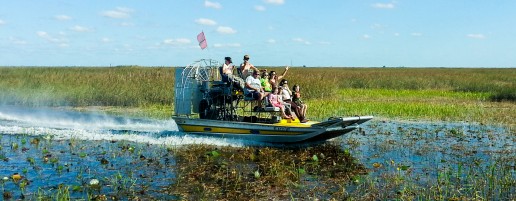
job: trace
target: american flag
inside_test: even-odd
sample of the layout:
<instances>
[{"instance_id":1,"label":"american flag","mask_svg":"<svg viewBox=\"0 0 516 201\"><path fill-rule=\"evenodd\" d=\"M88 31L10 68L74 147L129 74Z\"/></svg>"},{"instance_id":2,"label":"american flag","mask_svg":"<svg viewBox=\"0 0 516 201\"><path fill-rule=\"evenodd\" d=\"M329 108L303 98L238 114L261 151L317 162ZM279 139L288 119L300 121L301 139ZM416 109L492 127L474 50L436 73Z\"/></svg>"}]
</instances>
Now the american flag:
<instances>
[{"instance_id":1,"label":"american flag","mask_svg":"<svg viewBox=\"0 0 516 201\"><path fill-rule=\"evenodd\" d=\"M202 50L206 48L207 48L207 42L205 36L203 32L201 32L201 33L197 35L197 39Z\"/></svg>"}]
</instances>

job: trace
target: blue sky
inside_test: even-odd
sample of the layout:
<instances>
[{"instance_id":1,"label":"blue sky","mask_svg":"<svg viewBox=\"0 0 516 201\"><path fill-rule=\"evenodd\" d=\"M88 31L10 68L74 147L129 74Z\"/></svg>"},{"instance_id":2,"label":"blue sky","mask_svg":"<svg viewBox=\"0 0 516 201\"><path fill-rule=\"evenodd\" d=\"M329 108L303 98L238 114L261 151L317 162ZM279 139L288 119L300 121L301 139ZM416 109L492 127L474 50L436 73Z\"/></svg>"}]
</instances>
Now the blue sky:
<instances>
[{"instance_id":1,"label":"blue sky","mask_svg":"<svg viewBox=\"0 0 516 201\"><path fill-rule=\"evenodd\" d=\"M241 0L237 1L221 0L152 0L148 1L138 0L0 0L0 66L94 66L127 65L156 66L184 66L199 58L212 58L222 62L224 56L232 56L235 63L240 63L244 54L250 54L253 65L262 66L268 65L279 66L284 65L374 67L379 66L400 67L516 67L516 1L512 0L400 0L394 1L372 0ZM203 51L199 47L195 36L203 30L209 47Z\"/></svg>"}]
</instances>

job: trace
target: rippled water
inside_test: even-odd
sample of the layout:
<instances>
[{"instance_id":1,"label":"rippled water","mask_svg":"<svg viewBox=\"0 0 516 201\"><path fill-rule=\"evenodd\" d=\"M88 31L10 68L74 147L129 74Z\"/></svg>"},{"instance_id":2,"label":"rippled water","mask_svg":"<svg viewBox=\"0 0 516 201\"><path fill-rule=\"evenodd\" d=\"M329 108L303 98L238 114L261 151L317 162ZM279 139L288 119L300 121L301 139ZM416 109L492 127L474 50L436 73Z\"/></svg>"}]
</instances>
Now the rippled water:
<instances>
[{"instance_id":1,"label":"rippled water","mask_svg":"<svg viewBox=\"0 0 516 201\"><path fill-rule=\"evenodd\" d=\"M20 198L23 191L25 196L35 196L57 190L61 184L76 186L71 194L81 198L92 189L79 188L94 179L98 179L112 187L101 189L107 193L118 190L120 194L140 192L140 197L150 196L163 199L175 199L165 194L167 186L174 183L174 158L170 153L170 147L198 144L241 147L250 146L272 146L266 144L236 140L190 136L178 131L177 126L173 120L158 120L117 117L99 113L84 113L61 110L0 107L0 132L1 136L0 165L0 177L8 177L9 181L3 182L2 187L13 193L13 198ZM516 134L507 127L464 122L460 123L434 122L386 121L372 120L359 129L332 141L339 143L362 163L371 170L369 177L379 177L375 181L379 183L386 181L385 175L393 172L406 171L418 178L415 182L422 185L428 185L436 180L440 173L447 169L456 170L464 166L473 167L473 163L484 169L498 161L504 161L504 165L515 167L516 155ZM29 184L21 192L19 183L11 182L11 176L15 173L21 174ZM513 169L512 176L516 178L516 174Z\"/></svg>"}]
</instances>

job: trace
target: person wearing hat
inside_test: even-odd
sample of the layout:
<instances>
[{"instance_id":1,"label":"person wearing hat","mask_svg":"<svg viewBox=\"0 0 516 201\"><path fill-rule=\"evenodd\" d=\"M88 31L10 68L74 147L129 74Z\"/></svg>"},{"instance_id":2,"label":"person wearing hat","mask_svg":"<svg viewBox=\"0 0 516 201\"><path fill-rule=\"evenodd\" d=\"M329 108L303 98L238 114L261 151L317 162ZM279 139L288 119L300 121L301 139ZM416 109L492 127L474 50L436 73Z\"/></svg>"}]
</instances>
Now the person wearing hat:
<instances>
[{"instance_id":1,"label":"person wearing hat","mask_svg":"<svg viewBox=\"0 0 516 201\"><path fill-rule=\"evenodd\" d=\"M265 95L264 96L264 91L261 85L261 83L259 77L259 73L258 71L254 71L251 75L246 78L245 88L244 93L245 96L254 100L262 100ZM259 107L261 107L261 101L259 101Z\"/></svg>"},{"instance_id":2,"label":"person wearing hat","mask_svg":"<svg viewBox=\"0 0 516 201\"><path fill-rule=\"evenodd\" d=\"M231 57L225 57L225 62L222 67L221 74L223 82L224 81L231 82L238 87L243 90L245 86L244 80L242 78L233 75L234 65L233 66Z\"/></svg>"},{"instance_id":3,"label":"person wearing hat","mask_svg":"<svg viewBox=\"0 0 516 201\"><path fill-rule=\"evenodd\" d=\"M253 65L249 62L250 57L248 56L250 55L244 55L243 62L240 66L240 73L241 71L242 78L246 78L250 75L252 75L248 72L252 69L254 71L258 71L258 69Z\"/></svg>"}]
</instances>

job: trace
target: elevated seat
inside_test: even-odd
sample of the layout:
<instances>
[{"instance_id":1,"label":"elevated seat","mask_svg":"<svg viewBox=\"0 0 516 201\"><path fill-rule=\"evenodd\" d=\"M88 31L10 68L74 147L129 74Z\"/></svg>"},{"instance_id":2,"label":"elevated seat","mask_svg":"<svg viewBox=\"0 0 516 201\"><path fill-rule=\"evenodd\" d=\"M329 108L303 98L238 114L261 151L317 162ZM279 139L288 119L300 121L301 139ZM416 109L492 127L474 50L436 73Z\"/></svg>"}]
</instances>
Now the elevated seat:
<instances>
[{"instance_id":1,"label":"elevated seat","mask_svg":"<svg viewBox=\"0 0 516 201\"><path fill-rule=\"evenodd\" d=\"M228 82L222 81L212 81L211 84L212 82L212 86L222 86L220 87L224 86L227 86L228 84Z\"/></svg>"},{"instance_id":2,"label":"elevated seat","mask_svg":"<svg viewBox=\"0 0 516 201\"><path fill-rule=\"evenodd\" d=\"M269 107L264 107L264 112L279 112L280 110L280 108L279 107L267 106Z\"/></svg>"}]
</instances>

